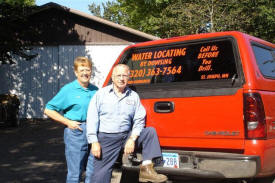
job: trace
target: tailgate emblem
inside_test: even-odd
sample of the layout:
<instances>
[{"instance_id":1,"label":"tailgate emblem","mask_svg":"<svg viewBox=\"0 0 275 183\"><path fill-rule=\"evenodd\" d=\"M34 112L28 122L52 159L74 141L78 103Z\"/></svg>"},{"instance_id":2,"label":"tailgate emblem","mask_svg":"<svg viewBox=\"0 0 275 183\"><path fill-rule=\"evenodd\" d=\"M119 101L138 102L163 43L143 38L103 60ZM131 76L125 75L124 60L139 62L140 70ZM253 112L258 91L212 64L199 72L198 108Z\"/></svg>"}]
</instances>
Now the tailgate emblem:
<instances>
[{"instance_id":1,"label":"tailgate emblem","mask_svg":"<svg viewBox=\"0 0 275 183\"><path fill-rule=\"evenodd\" d=\"M237 136L241 133L238 131L205 131L205 133L204 134L208 136L210 135L215 136Z\"/></svg>"}]
</instances>

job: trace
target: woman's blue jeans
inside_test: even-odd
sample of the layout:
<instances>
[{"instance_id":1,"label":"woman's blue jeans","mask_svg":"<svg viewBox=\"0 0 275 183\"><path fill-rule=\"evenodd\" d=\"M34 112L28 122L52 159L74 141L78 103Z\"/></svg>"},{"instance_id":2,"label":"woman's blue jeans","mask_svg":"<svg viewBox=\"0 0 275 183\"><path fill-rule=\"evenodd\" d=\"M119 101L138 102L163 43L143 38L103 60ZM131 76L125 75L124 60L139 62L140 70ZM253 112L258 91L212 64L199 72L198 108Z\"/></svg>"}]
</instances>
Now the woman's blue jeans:
<instances>
[{"instance_id":1,"label":"woman's blue jeans","mask_svg":"<svg viewBox=\"0 0 275 183\"><path fill-rule=\"evenodd\" d=\"M67 163L67 167L68 171L67 176L66 183L79 183L81 180L82 172L86 170L86 174L85 183L90 183L90 179L93 172L93 157L88 148L88 144L86 136L86 123L83 122L80 126L81 127L83 131L77 130L79 129L74 130L67 128L65 128L64 132L65 154Z\"/></svg>"}]
</instances>

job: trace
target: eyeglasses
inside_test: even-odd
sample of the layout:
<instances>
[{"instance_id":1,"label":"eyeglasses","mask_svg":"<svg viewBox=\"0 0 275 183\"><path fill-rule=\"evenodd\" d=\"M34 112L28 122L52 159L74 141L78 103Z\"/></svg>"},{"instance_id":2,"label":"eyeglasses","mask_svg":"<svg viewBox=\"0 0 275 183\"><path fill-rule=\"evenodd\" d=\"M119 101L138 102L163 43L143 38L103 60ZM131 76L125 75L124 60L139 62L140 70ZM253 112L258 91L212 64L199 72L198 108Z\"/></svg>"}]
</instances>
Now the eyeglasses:
<instances>
[{"instance_id":1,"label":"eyeglasses","mask_svg":"<svg viewBox=\"0 0 275 183\"><path fill-rule=\"evenodd\" d=\"M121 75L115 75L115 78L120 79L120 78L124 79L128 79L129 77L129 75L123 75L119 74Z\"/></svg>"}]
</instances>

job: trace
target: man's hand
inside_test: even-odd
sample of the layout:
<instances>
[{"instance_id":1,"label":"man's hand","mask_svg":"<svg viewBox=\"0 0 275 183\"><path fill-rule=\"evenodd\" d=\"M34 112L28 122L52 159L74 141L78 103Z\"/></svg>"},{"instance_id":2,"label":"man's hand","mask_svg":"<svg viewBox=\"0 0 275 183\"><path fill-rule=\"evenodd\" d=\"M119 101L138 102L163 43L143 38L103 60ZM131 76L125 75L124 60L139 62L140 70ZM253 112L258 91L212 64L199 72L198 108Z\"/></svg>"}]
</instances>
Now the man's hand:
<instances>
[{"instance_id":1,"label":"man's hand","mask_svg":"<svg viewBox=\"0 0 275 183\"><path fill-rule=\"evenodd\" d=\"M100 158L101 154L101 147L99 142L94 142L93 144L92 142L91 153L95 156L93 157Z\"/></svg>"},{"instance_id":2,"label":"man's hand","mask_svg":"<svg viewBox=\"0 0 275 183\"><path fill-rule=\"evenodd\" d=\"M68 128L73 129L80 129L78 130L83 131L82 128L81 129L79 125L82 123L75 121L69 120L67 123Z\"/></svg>"},{"instance_id":3,"label":"man's hand","mask_svg":"<svg viewBox=\"0 0 275 183\"><path fill-rule=\"evenodd\" d=\"M135 141L133 139L129 138L126 143L124 149L124 154L130 154L134 152L135 145Z\"/></svg>"}]
</instances>

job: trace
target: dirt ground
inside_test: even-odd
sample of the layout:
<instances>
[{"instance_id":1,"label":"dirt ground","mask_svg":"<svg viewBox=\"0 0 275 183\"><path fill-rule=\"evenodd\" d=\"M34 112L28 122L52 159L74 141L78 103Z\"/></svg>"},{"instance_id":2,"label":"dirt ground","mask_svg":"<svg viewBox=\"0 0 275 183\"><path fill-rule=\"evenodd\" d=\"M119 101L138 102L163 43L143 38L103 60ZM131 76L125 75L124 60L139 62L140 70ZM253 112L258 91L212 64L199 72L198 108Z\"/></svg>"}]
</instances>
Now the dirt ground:
<instances>
[{"instance_id":1,"label":"dirt ground","mask_svg":"<svg viewBox=\"0 0 275 183\"><path fill-rule=\"evenodd\" d=\"M64 153L63 132L64 127L61 125L48 120L41 121L36 120L30 121L24 121L20 128L15 128L0 126L0 183L14 183L29 182L34 183L38 182L49 183L64 183L66 175L66 166ZM112 179L112 183L120 182L119 179L121 174L117 169L113 174L114 178Z\"/></svg>"}]
</instances>

